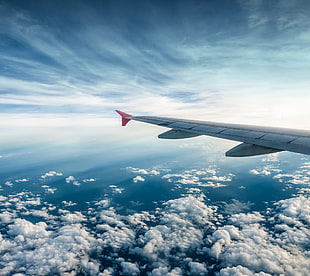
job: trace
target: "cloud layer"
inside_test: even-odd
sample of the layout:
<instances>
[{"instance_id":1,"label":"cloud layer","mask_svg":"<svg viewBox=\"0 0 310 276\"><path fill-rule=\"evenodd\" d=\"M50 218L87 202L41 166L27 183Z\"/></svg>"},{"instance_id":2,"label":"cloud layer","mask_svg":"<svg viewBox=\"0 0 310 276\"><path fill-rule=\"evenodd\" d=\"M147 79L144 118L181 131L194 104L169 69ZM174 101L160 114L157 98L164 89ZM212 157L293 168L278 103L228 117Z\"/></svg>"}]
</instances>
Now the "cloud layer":
<instances>
[{"instance_id":1,"label":"cloud layer","mask_svg":"<svg viewBox=\"0 0 310 276\"><path fill-rule=\"evenodd\" d=\"M310 200L308 196L301 195L278 201L265 210L252 212L243 206L231 213L221 212L218 206L209 203L205 195L198 191L195 195L190 194L163 202L155 209L151 211L132 212L128 214L121 214L108 197L88 204L90 206L84 211L74 211L72 202L65 202L55 205L43 201L40 195L27 192L13 194L1 198L0 203L2 211L0 218L2 233L0 237L0 275L10 275L17 273L24 275L48 275L52 274L71 275L113 275L117 274L126 275L203 275L216 272L220 275L306 275L310 270L309 262ZM193 171L198 175L209 178L217 174L214 168ZM145 170L134 168L135 173L140 173ZM144 171L151 172L151 168ZM241 204L234 202L236 206Z\"/></svg>"}]
</instances>

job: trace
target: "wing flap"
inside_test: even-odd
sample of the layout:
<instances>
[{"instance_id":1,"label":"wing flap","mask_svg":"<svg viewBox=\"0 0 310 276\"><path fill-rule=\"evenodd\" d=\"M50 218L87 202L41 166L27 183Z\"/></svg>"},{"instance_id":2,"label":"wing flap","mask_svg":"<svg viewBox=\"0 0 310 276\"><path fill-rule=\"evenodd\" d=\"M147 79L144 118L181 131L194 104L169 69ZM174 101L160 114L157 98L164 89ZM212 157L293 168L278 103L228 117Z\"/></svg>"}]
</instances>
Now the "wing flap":
<instances>
[{"instance_id":1,"label":"wing flap","mask_svg":"<svg viewBox=\"0 0 310 276\"><path fill-rule=\"evenodd\" d=\"M291 144L301 145L302 146L306 146L310 148L310 139L308 138L297 138L297 139L291 142Z\"/></svg>"},{"instance_id":2,"label":"wing flap","mask_svg":"<svg viewBox=\"0 0 310 276\"><path fill-rule=\"evenodd\" d=\"M190 129L195 127L197 125L189 123L177 122L175 122L170 124L169 123L168 127L175 128Z\"/></svg>"},{"instance_id":3,"label":"wing flap","mask_svg":"<svg viewBox=\"0 0 310 276\"><path fill-rule=\"evenodd\" d=\"M202 132L219 133L225 130L227 130L226 128L220 127L210 126L204 125L200 125L195 127L191 130Z\"/></svg>"},{"instance_id":4,"label":"wing flap","mask_svg":"<svg viewBox=\"0 0 310 276\"><path fill-rule=\"evenodd\" d=\"M260 138L264 140L275 141L285 142L287 143L291 142L297 138L296 136L275 134L267 134L265 135L264 136Z\"/></svg>"}]
</instances>

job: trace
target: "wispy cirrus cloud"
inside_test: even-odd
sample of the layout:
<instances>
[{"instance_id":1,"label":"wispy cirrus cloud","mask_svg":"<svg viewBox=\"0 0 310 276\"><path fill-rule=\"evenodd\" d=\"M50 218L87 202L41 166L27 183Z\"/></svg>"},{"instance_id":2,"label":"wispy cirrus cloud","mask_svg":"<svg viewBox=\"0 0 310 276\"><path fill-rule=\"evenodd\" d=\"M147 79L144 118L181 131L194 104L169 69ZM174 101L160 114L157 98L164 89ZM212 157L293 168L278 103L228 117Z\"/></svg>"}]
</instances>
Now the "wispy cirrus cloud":
<instances>
[{"instance_id":1,"label":"wispy cirrus cloud","mask_svg":"<svg viewBox=\"0 0 310 276\"><path fill-rule=\"evenodd\" d=\"M185 3L179 3L171 10L160 4L140 4L138 10L153 10L153 13L130 13L131 7L110 5L96 9L80 3L76 5L76 13L68 12L67 17L62 17L61 11L52 6L50 15L43 16L38 13L48 3L39 4L37 9L30 10L26 8L2 3L0 11L3 18L1 32L4 42L0 45L4 54L0 61L4 68L0 86L2 108L3 112L48 112L65 113L76 112L99 113L108 117L112 116L110 110L117 107L136 112L191 115L194 109L201 116L217 119L222 119L228 116L236 116L235 121L249 116L252 121L259 120L265 116L272 116L276 122L283 120L283 105L297 95L301 100L291 104L292 114L299 111L301 116L307 115L307 109L303 105L307 96L306 88L309 84L306 72L309 54L308 41L305 37L306 27L310 25L307 19L299 16L303 1L289 7L292 12L288 15L288 8L278 2L270 7L265 1L253 1L246 4L242 1L240 6L234 6L235 12L230 14L228 18L233 24L227 25L221 18L228 15L221 9L217 18L204 15L212 10L216 11L219 7L215 4L200 4L196 6ZM274 30L274 38L270 40L271 32L266 26L271 20L283 21L282 26ZM254 116L250 107L254 96L258 103ZM301 23L288 25L282 17L291 22L298 18ZM240 118L235 115L237 109L243 114ZM249 20L250 29L243 26ZM259 32L252 32L258 28L264 28ZM174 22L169 18L174 14ZM273 112L278 107L279 112Z\"/></svg>"}]
</instances>

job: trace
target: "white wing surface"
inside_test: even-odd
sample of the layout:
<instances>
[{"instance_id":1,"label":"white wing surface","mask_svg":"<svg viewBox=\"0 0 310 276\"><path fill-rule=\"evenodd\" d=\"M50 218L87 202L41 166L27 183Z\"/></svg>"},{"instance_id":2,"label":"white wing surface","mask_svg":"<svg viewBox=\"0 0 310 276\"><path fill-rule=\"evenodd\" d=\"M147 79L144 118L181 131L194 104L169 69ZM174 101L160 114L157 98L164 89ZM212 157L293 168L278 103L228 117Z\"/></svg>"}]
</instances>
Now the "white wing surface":
<instances>
[{"instance_id":1,"label":"white wing surface","mask_svg":"<svg viewBox=\"0 0 310 276\"><path fill-rule=\"evenodd\" d=\"M220 123L204 121L190 120L164 117L150 116L134 116L118 110L117 111L122 117L122 125L124 126L131 120L143 122L169 128L171 129L157 136L162 139L180 139L189 138L201 135L205 135L242 142L242 143L226 152L226 156L237 157L251 156L276 152L283 151L288 151L310 155L310 130L305 130L291 129L259 126L232 124Z\"/></svg>"}]
</instances>

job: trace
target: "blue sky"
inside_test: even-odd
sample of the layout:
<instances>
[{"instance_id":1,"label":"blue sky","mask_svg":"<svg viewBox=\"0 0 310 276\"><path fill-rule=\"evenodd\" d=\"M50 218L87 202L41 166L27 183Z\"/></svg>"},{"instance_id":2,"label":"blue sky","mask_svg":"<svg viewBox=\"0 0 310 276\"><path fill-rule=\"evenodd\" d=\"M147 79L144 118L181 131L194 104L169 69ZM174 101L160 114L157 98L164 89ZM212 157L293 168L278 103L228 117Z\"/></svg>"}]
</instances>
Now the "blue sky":
<instances>
[{"instance_id":1,"label":"blue sky","mask_svg":"<svg viewBox=\"0 0 310 276\"><path fill-rule=\"evenodd\" d=\"M0 1L0 54L0 98L1 118L13 125L22 118L32 125L34 119L43 124L45 120L54 120L55 124L82 117L91 122L94 116L102 119L115 118L114 109L121 109L134 114L151 114L177 116L203 119L309 128L309 94L310 48L309 20L310 3L306 1L222 1L216 1L91 1L45 1Z\"/></svg>"}]
</instances>

